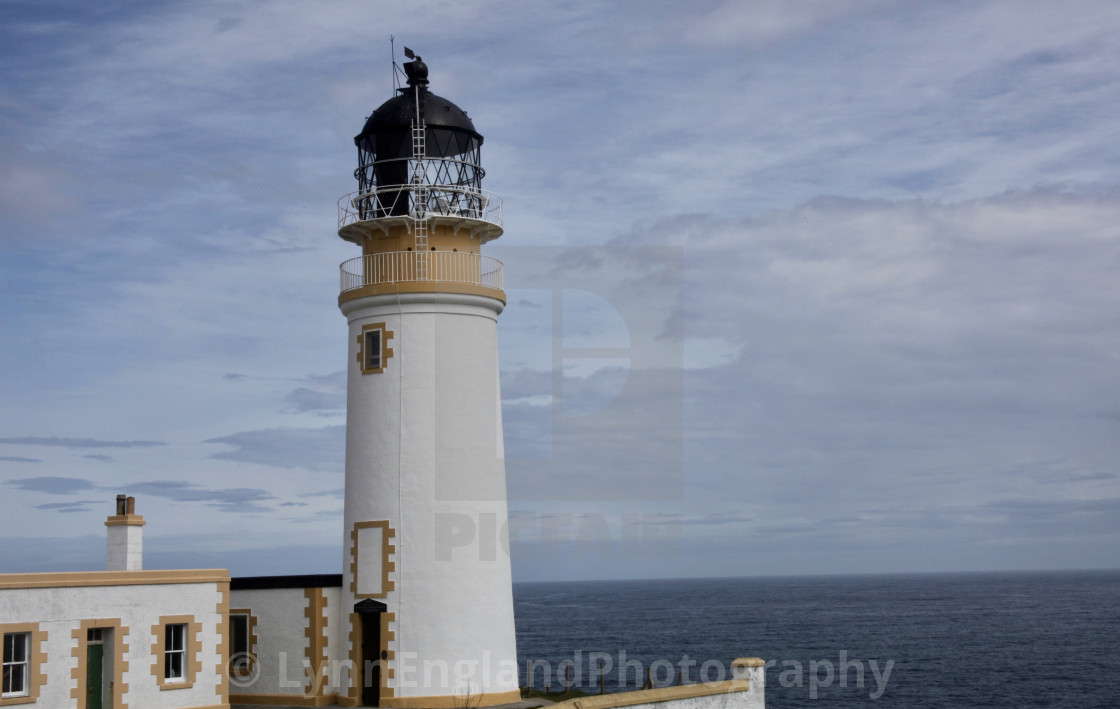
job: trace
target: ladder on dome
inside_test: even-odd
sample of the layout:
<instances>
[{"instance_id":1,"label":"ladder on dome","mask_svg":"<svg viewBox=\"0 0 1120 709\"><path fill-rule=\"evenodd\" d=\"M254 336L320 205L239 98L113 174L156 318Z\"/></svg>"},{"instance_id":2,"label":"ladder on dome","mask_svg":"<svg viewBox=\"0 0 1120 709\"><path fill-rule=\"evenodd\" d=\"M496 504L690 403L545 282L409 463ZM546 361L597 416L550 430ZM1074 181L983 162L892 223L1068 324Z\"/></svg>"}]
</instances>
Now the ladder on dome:
<instances>
[{"instance_id":1,"label":"ladder on dome","mask_svg":"<svg viewBox=\"0 0 1120 709\"><path fill-rule=\"evenodd\" d=\"M419 281L428 281L428 229L427 218L428 196L425 159L426 153L426 125L418 116L412 127L413 173L411 177L413 192L413 228L415 256L415 278Z\"/></svg>"}]
</instances>

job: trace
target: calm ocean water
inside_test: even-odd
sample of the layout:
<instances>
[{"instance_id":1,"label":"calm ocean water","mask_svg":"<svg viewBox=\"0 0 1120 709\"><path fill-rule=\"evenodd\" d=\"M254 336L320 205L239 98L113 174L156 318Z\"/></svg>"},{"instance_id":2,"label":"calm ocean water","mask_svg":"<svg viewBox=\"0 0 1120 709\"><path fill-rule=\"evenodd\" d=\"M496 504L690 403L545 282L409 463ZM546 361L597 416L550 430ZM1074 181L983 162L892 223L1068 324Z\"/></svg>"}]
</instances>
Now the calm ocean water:
<instances>
[{"instance_id":1,"label":"calm ocean water","mask_svg":"<svg viewBox=\"0 0 1120 709\"><path fill-rule=\"evenodd\" d=\"M677 682L683 661L693 682L702 669L710 680L718 679L735 657L754 656L776 661L767 671L766 707L1120 707L1120 572L1046 572L760 578L514 584L514 597L522 684L526 683L526 659L535 661L533 685L555 689L565 680L565 663L577 666L570 677L586 691L598 691L598 666L611 663L603 678L607 692L634 689L652 666L657 683ZM625 661L629 667L620 679L619 666Z\"/></svg>"}]
</instances>

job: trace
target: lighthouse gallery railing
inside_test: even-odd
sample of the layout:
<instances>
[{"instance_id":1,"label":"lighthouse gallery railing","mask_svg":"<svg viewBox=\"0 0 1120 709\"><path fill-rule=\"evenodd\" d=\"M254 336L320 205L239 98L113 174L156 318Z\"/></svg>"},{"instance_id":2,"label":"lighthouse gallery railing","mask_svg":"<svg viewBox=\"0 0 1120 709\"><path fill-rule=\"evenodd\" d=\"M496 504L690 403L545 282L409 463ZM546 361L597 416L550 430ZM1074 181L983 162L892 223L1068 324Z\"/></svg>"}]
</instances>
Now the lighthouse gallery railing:
<instances>
[{"instance_id":1,"label":"lighthouse gallery railing","mask_svg":"<svg viewBox=\"0 0 1120 709\"><path fill-rule=\"evenodd\" d=\"M435 282L469 284L502 291L503 285L501 261L484 255L461 252L435 251L420 253L413 251L399 251L366 255L345 261L340 266L341 292L351 291L369 285L406 282ZM417 277L425 271L416 267L421 257L426 261L427 278Z\"/></svg>"},{"instance_id":2,"label":"lighthouse gallery railing","mask_svg":"<svg viewBox=\"0 0 1120 709\"><path fill-rule=\"evenodd\" d=\"M409 216L413 218L454 217L484 222L498 226L502 225L503 218L501 197L489 191L464 188L452 185L424 183L421 190L415 185L397 185L381 186L370 192L351 192L338 200L338 224L340 229L359 222L394 216ZM418 200L416 194L422 194L423 198Z\"/></svg>"}]
</instances>

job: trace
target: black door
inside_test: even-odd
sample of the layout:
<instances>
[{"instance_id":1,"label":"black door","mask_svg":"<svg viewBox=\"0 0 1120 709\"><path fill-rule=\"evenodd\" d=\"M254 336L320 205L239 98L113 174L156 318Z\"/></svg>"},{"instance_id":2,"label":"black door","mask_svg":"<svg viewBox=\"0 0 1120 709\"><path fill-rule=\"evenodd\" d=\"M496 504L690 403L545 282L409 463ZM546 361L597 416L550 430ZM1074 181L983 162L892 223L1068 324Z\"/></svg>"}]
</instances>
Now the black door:
<instances>
[{"instance_id":1,"label":"black door","mask_svg":"<svg viewBox=\"0 0 1120 709\"><path fill-rule=\"evenodd\" d=\"M383 661L387 654L382 652L381 633L381 616L387 609L386 604L370 599L365 599L355 604L354 609L358 616L361 627L361 656L362 667L355 668L354 672L358 672L362 682L361 700L363 706L378 707L379 703Z\"/></svg>"},{"instance_id":2,"label":"black door","mask_svg":"<svg viewBox=\"0 0 1120 709\"><path fill-rule=\"evenodd\" d=\"M360 615L362 626L362 654L363 662L362 675L363 679L362 702L363 706L372 707L379 707L379 699L381 679L381 661L380 614L374 613Z\"/></svg>"}]
</instances>

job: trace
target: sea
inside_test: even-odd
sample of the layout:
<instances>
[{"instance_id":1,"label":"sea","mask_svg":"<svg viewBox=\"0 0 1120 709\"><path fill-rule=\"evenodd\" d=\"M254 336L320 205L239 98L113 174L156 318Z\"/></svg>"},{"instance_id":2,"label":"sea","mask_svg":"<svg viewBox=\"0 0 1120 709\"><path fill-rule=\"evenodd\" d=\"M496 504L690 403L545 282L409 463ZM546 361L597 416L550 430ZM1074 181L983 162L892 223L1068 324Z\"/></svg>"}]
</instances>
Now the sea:
<instances>
[{"instance_id":1,"label":"sea","mask_svg":"<svg viewBox=\"0 0 1120 709\"><path fill-rule=\"evenodd\" d=\"M655 686L730 678L730 661L743 656L766 659L766 706L770 709L802 707L1120 707L1120 571L923 574L527 583L513 585L521 684L558 692L568 685L585 693L631 691L651 679Z\"/></svg>"}]
</instances>

